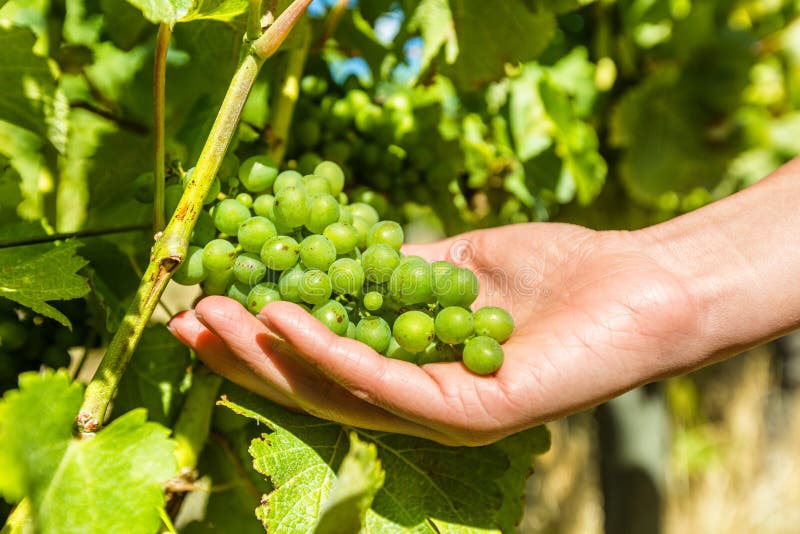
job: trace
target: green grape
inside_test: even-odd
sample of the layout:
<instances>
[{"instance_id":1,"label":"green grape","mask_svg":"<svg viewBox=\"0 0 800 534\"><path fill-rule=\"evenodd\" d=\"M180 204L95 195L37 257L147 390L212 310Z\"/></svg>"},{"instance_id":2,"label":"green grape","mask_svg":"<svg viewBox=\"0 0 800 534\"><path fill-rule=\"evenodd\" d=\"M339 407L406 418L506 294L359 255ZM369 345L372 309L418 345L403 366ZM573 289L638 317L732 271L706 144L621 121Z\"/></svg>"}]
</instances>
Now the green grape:
<instances>
[{"instance_id":1,"label":"green grape","mask_svg":"<svg viewBox=\"0 0 800 534\"><path fill-rule=\"evenodd\" d=\"M352 213L349 208L346 204L346 196L344 193L340 193L339 197L340 209L340 216L338 222L353 225L353 217ZM341 197L345 197L344 199Z\"/></svg>"},{"instance_id":2,"label":"green grape","mask_svg":"<svg viewBox=\"0 0 800 534\"><path fill-rule=\"evenodd\" d=\"M246 159L242 164L239 169L238 175L240 182L244 188L253 193L260 193L272 187L278 175L278 170L277 166L272 159L264 155L258 155Z\"/></svg>"},{"instance_id":3,"label":"green grape","mask_svg":"<svg viewBox=\"0 0 800 534\"><path fill-rule=\"evenodd\" d=\"M389 209L389 205L388 201L384 195L362 187L353 194L354 201L368 204L374 208L378 214L382 217L386 214Z\"/></svg>"},{"instance_id":4,"label":"green grape","mask_svg":"<svg viewBox=\"0 0 800 534\"><path fill-rule=\"evenodd\" d=\"M220 179L215 178L210 187L204 199L203 204L207 205L215 201L220 193L221 187ZM183 189L187 188L195 170L193 166L181 176L181 184Z\"/></svg>"},{"instance_id":5,"label":"green grape","mask_svg":"<svg viewBox=\"0 0 800 534\"><path fill-rule=\"evenodd\" d=\"M313 305L325 302L330 298L332 291L332 284L327 274L321 270L311 269L303 273L298 290L301 299L306 302Z\"/></svg>"},{"instance_id":6,"label":"green grape","mask_svg":"<svg viewBox=\"0 0 800 534\"><path fill-rule=\"evenodd\" d=\"M364 91L360 89L353 89L348 91L345 98L347 98L351 105L352 109L357 110L362 108L366 106L372 102L368 94Z\"/></svg>"},{"instance_id":7,"label":"green grape","mask_svg":"<svg viewBox=\"0 0 800 534\"><path fill-rule=\"evenodd\" d=\"M28 339L28 330L16 320L2 320L0 323L0 347L5 351L15 351L24 347Z\"/></svg>"},{"instance_id":8,"label":"green grape","mask_svg":"<svg viewBox=\"0 0 800 534\"><path fill-rule=\"evenodd\" d=\"M466 341L462 354L463 363L471 372L481 375L486 375L496 372L501 366L504 360L504 353L502 348L498 342L493 338L486 336L476 336Z\"/></svg>"},{"instance_id":9,"label":"green grape","mask_svg":"<svg viewBox=\"0 0 800 534\"><path fill-rule=\"evenodd\" d=\"M397 223L393 221L380 221L371 227L367 235L366 243L368 247L378 244L385 244L399 251L403 243L404 237L404 233L402 227Z\"/></svg>"},{"instance_id":10,"label":"green grape","mask_svg":"<svg viewBox=\"0 0 800 534\"><path fill-rule=\"evenodd\" d=\"M204 253L202 248L195 246L189 246L186 257L172 276L172 280L181 285L194 285L200 283L206 278L207 274L204 264Z\"/></svg>"},{"instance_id":11,"label":"green grape","mask_svg":"<svg viewBox=\"0 0 800 534\"><path fill-rule=\"evenodd\" d=\"M358 323L356 327L356 335L355 339L369 346L377 352L381 353L387 349L392 335L391 329L386 321L379 317L364 317Z\"/></svg>"},{"instance_id":12,"label":"green grape","mask_svg":"<svg viewBox=\"0 0 800 534\"><path fill-rule=\"evenodd\" d=\"M214 271L208 270L207 276L202 284L203 292L207 295L225 295L229 287L235 280L232 270L222 271Z\"/></svg>"},{"instance_id":13,"label":"green grape","mask_svg":"<svg viewBox=\"0 0 800 534\"><path fill-rule=\"evenodd\" d=\"M424 350L433 340L435 336L435 332L434 319L423 312L417 310L413 310L402 313L395 321L393 327L393 336L402 347L408 351L416 353Z\"/></svg>"},{"instance_id":14,"label":"green grape","mask_svg":"<svg viewBox=\"0 0 800 534\"><path fill-rule=\"evenodd\" d=\"M278 285L271 282L262 282L252 287L247 296L247 307L250 312L255 314L259 313L264 306L269 303L281 300L281 295L278 289Z\"/></svg>"},{"instance_id":15,"label":"green grape","mask_svg":"<svg viewBox=\"0 0 800 534\"><path fill-rule=\"evenodd\" d=\"M402 305L409 305L432 302L434 298L434 276L433 271L429 264L423 260L414 257L405 259L391 274L388 285L388 291L392 298Z\"/></svg>"},{"instance_id":16,"label":"green grape","mask_svg":"<svg viewBox=\"0 0 800 534\"><path fill-rule=\"evenodd\" d=\"M417 364L421 366L422 365L436 363L451 362L456 361L456 356L453 350L449 345L439 342L432 342L422 351L417 356Z\"/></svg>"},{"instance_id":17,"label":"green grape","mask_svg":"<svg viewBox=\"0 0 800 534\"><path fill-rule=\"evenodd\" d=\"M382 244L378 244L367 248L362 255L362 264L366 279L373 282L384 283L389 281L400 260L398 253L390 246Z\"/></svg>"},{"instance_id":18,"label":"green grape","mask_svg":"<svg viewBox=\"0 0 800 534\"><path fill-rule=\"evenodd\" d=\"M246 307L247 305L247 299L251 289L250 285L239 281L235 281L234 283L230 285L225 295L235 300L241 304Z\"/></svg>"},{"instance_id":19,"label":"green grape","mask_svg":"<svg viewBox=\"0 0 800 534\"><path fill-rule=\"evenodd\" d=\"M353 217L352 225L356 230L358 234L357 248L366 248L366 241L371 224L367 220L360 217Z\"/></svg>"},{"instance_id":20,"label":"green grape","mask_svg":"<svg viewBox=\"0 0 800 534\"><path fill-rule=\"evenodd\" d=\"M252 208L254 200L249 193L240 193L236 195L235 199L240 202L248 208Z\"/></svg>"},{"instance_id":21,"label":"green grape","mask_svg":"<svg viewBox=\"0 0 800 534\"><path fill-rule=\"evenodd\" d=\"M305 75L300 82L300 87L303 92L313 97L318 97L324 95L328 89L327 81L323 78L312 75Z\"/></svg>"},{"instance_id":22,"label":"green grape","mask_svg":"<svg viewBox=\"0 0 800 534\"><path fill-rule=\"evenodd\" d=\"M454 306L459 306L468 307L476 300L479 290L479 283L477 277L471 270L464 268L456 268L448 274L444 276L436 285L435 290L435 294L439 302L443 307Z\"/></svg>"},{"instance_id":23,"label":"green grape","mask_svg":"<svg viewBox=\"0 0 800 534\"><path fill-rule=\"evenodd\" d=\"M443 294L450 282L449 278L451 274L457 267L448 261L439 260L441 261L435 261L431 263L431 267L434 273L434 292L436 295Z\"/></svg>"},{"instance_id":24,"label":"green grape","mask_svg":"<svg viewBox=\"0 0 800 534\"><path fill-rule=\"evenodd\" d=\"M168 220L176 210L183 193L183 188L178 184L170 184L165 189L165 213Z\"/></svg>"},{"instance_id":25,"label":"green grape","mask_svg":"<svg viewBox=\"0 0 800 534\"><path fill-rule=\"evenodd\" d=\"M336 140L332 142L326 143L323 149L323 154L326 159L334 162L343 163L349 159L352 152L350 143L342 140Z\"/></svg>"},{"instance_id":26,"label":"green grape","mask_svg":"<svg viewBox=\"0 0 800 534\"><path fill-rule=\"evenodd\" d=\"M277 232L273 223L265 217L261 216L255 216L249 218L240 224L237 235L239 243L246 252L260 253L264 243L270 238L276 236Z\"/></svg>"},{"instance_id":27,"label":"green grape","mask_svg":"<svg viewBox=\"0 0 800 534\"><path fill-rule=\"evenodd\" d=\"M307 152L300 156L297 162L297 169L300 173L304 174L308 174L313 172L313 170L318 164L322 162L322 158L315 153L311 152Z\"/></svg>"},{"instance_id":28,"label":"green grape","mask_svg":"<svg viewBox=\"0 0 800 534\"><path fill-rule=\"evenodd\" d=\"M510 314L505 310L499 307L491 306L486 306L477 310L474 314L474 325L475 333L480 336L487 336L495 339L500 343L505 342L512 334L515 326L514 321Z\"/></svg>"},{"instance_id":29,"label":"green grape","mask_svg":"<svg viewBox=\"0 0 800 534\"><path fill-rule=\"evenodd\" d=\"M219 178L226 181L237 175L240 164L239 158L234 153L228 153L223 159L217 174Z\"/></svg>"},{"instance_id":30,"label":"green grape","mask_svg":"<svg viewBox=\"0 0 800 534\"><path fill-rule=\"evenodd\" d=\"M380 309L383 305L383 296L380 292L374 291L369 291L364 295L363 302L365 308L370 311L376 311Z\"/></svg>"},{"instance_id":31,"label":"green grape","mask_svg":"<svg viewBox=\"0 0 800 534\"><path fill-rule=\"evenodd\" d=\"M353 117L353 110L349 102L343 99L335 101L332 105L330 114L326 118L326 123L329 130L333 132L338 132L346 128L349 122Z\"/></svg>"},{"instance_id":32,"label":"green grape","mask_svg":"<svg viewBox=\"0 0 800 534\"><path fill-rule=\"evenodd\" d=\"M214 225L213 220L209 213L206 211L201 211L190 239L190 243L195 245L202 246L215 238L217 234L217 231Z\"/></svg>"},{"instance_id":33,"label":"green grape","mask_svg":"<svg viewBox=\"0 0 800 534\"><path fill-rule=\"evenodd\" d=\"M215 227L221 232L230 236L236 236L240 224L251 217L251 212L246 206L237 200L228 198L223 200L215 206L213 214L213 219Z\"/></svg>"},{"instance_id":34,"label":"green grape","mask_svg":"<svg viewBox=\"0 0 800 534\"><path fill-rule=\"evenodd\" d=\"M347 254L353 250L358 243L358 232L352 225L340 222L335 222L325 227L322 233L327 238L334 244L337 255Z\"/></svg>"},{"instance_id":35,"label":"green grape","mask_svg":"<svg viewBox=\"0 0 800 534\"><path fill-rule=\"evenodd\" d=\"M214 273L223 273L228 271L232 271L237 255L234 245L230 241L223 239L215 239L208 242L203 249L202 262L209 274Z\"/></svg>"},{"instance_id":36,"label":"green grape","mask_svg":"<svg viewBox=\"0 0 800 534\"><path fill-rule=\"evenodd\" d=\"M364 283L364 271L361 265L355 260L348 258L342 258L333 262L328 270L328 275L331 281L333 291L339 294L356 294Z\"/></svg>"},{"instance_id":37,"label":"green grape","mask_svg":"<svg viewBox=\"0 0 800 534\"><path fill-rule=\"evenodd\" d=\"M269 194L263 194L256 197L253 202L252 208L256 215L269 218L273 217L274 196Z\"/></svg>"},{"instance_id":38,"label":"green grape","mask_svg":"<svg viewBox=\"0 0 800 534\"><path fill-rule=\"evenodd\" d=\"M337 254L335 246L329 239L322 235L314 234L305 238L300 245L300 252L299 250L300 259L305 267L312 269L318 269L326 272L330 266L336 259Z\"/></svg>"},{"instance_id":39,"label":"green grape","mask_svg":"<svg viewBox=\"0 0 800 534\"><path fill-rule=\"evenodd\" d=\"M260 252L262 262L270 269L277 271L282 271L291 268L297 263L300 252L300 245L292 237L282 235L269 238L264 244Z\"/></svg>"},{"instance_id":40,"label":"green grape","mask_svg":"<svg viewBox=\"0 0 800 534\"><path fill-rule=\"evenodd\" d=\"M354 121L357 130L362 133L369 133L373 132L381 126L383 116L382 109L378 106L371 103L358 109L355 114Z\"/></svg>"},{"instance_id":41,"label":"green grape","mask_svg":"<svg viewBox=\"0 0 800 534\"><path fill-rule=\"evenodd\" d=\"M274 194L287 187L302 187L303 175L297 171L293 170L285 170L278 175L273 185L273 192Z\"/></svg>"},{"instance_id":42,"label":"green grape","mask_svg":"<svg viewBox=\"0 0 800 534\"><path fill-rule=\"evenodd\" d=\"M402 360L416 364L418 358L417 353L408 351L401 346L394 337L392 337L387 348L383 353L386 357L398 360Z\"/></svg>"},{"instance_id":43,"label":"green grape","mask_svg":"<svg viewBox=\"0 0 800 534\"><path fill-rule=\"evenodd\" d=\"M333 161L323 161L314 168L313 174L319 176L324 177L328 182L330 186L331 194L335 196L342 192L345 182L345 176L341 167Z\"/></svg>"},{"instance_id":44,"label":"green grape","mask_svg":"<svg viewBox=\"0 0 800 534\"><path fill-rule=\"evenodd\" d=\"M340 208L337 200L332 196L328 194L316 194L310 199L309 206L309 216L304 226L310 231L316 234L322 233L327 226L338 221Z\"/></svg>"},{"instance_id":45,"label":"green grape","mask_svg":"<svg viewBox=\"0 0 800 534\"><path fill-rule=\"evenodd\" d=\"M275 200L273 208L274 220L276 224L290 228L294 228L302 226L306 223L309 213L309 208L308 197L305 191L298 187L289 186L282 189L275 194Z\"/></svg>"},{"instance_id":46,"label":"green grape","mask_svg":"<svg viewBox=\"0 0 800 534\"><path fill-rule=\"evenodd\" d=\"M356 329L355 324L351 322L349 322L346 329L346 334L345 332L346 337L353 339L355 339ZM16 372L13 374L16 375Z\"/></svg>"},{"instance_id":47,"label":"green grape","mask_svg":"<svg viewBox=\"0 0 800 534\"><path fill-rule=\"evenodd\" d=\"M282 300L297 303L303 302L299 292L300 286L305 270L298 264L289 269L284 271L280 276L278 283L278 288Z\"/></svg>"},{"instance_id":48,"label":"green grape","mask_svg":"<svg viewBox=\"0 0 800 534\"><path fill-rule=\"evenodd\" d=\"M152 203L154 200L154 176L153 172L146 172L137 176L134 180L134 197L138 202L145 203Z\"/></svg>"},{"instance_id":49,"label":"green grape","mask_svg":"<svg viewBox=\"0 0 800 534\"><path fill-rule=\"evenodd\" d=\"M323 177L311 174L304 176L302 186L309 196L320 194L331 194L331 188L329 182Z\"/></svg>"},{"instance_id":50,"label":"green grape","mask_svg":"<svg viewBox=\"0 0 800 534\"><path fill-rule=\"evenodd\" d=\"M349 205L349 208L354 218L360 217L361 218L368 222L370 227L379 222L379 216L376 210L368 204L361 202L355 202Z\"/></svg>"},{"instance_id":51,"label":"green grape","mask_svg":"<svg viewBox=\"0 0 800 534\"><path fill-rule=\"evenodd\" d=\"M435 319L435 331L437 336L442 342L450 344L458 344L462 343L474 333L474 325L473 316L471 312L459 306L451 306L443 309L438 313Z\"/></svg>"},{"instance_id":52,"label":"green grape","mask_svg":"<svg viewBox=\"0 0 800 534\"><path fill-rule=\"evenodd\" d=\"M235 277L240 283L248 285L248 288L260 282L266 275L267 269L260 259L258 255L250 253L244 253L238 256L234 264L233 271Z\"/></svg>"},{"instance_id":53,"label":"green grape","mask_svg":"<svg viewBox=\"0 0 800 534\"><path fill-rule=\"evenodd\" d=\"M336 334L340 336L345 335L350 331L351 325L344 307L341 303L333 300L328 300L325 302L317 305L312 309L311 314L329 329Z\"/></svg>"},{"instance_id":54,"label":"green grape","mask_svg":"<svg viewBox=\"0 0 800 534\"><path fill-rule=\"evenodd\" d=\"M319 143L321 136L321 131L319 123L314 120L304 120L299 122L294 126L292 134L294 139L301 145L306 148L312 148Z\"/></svg>"}]
</instances>

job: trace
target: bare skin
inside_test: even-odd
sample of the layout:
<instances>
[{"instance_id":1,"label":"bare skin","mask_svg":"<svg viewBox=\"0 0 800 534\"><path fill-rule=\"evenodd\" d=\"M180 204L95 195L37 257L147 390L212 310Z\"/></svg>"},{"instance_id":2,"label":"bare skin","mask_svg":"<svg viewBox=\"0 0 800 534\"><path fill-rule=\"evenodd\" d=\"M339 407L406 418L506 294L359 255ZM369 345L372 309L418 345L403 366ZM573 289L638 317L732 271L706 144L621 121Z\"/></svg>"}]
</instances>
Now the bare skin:
<instances>
[{"instance_id":1,"label":"bare skin","mask_svg":"<svg viewBox=\"0 0 800 534\"><path fill-rule=\"evenodd\" d=\"M435 244L408 246L404 252L432 260L446 259L475 270L481 282L481 294L474 306L499 305L511 312L518 328L504 346L506 362L494 376L474 376L459 363L428 364L422 367L383 357L359 342L334 335L299 306L288 303L269 303L256 318L235 301L224 297L206 297L193 310L179 314L169 324L175 336L194 349L207 366L245 387L286 406L349 425L410 434L453 445L482 445L523 429L597 404L642 384L695 369L800 327L800 160L787 165L757 185L727 199L655 227L635 232L598 232L567 224L533 223L467 233Z\"/></svg>"}]
</instances>

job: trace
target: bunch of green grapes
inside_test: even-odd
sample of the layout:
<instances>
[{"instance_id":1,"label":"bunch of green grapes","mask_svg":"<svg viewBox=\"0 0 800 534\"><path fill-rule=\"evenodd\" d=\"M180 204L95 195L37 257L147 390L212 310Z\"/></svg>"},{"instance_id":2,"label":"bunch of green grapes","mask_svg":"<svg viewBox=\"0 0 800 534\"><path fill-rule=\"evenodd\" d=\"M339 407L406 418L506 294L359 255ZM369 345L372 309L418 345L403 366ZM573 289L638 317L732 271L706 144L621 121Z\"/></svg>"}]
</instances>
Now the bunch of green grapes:
<instances>
[{"instance_id":1,"label":"bunch of green grapes","mask_svg":"<svg viewBox=\"0 0 800 534\"><path fill-rule=\"evenodd\" d=\"M322 160L307 175L294 170L280 171L266 155L249 157L233 172L238 161L229 156L206 199L210 209L202 214L193 233L187 257L173 275L174 281L186 285L201 284L205 294L229 296L256 314L270 301L288 301L300 304L334 333L361 341L383 355L420 364L462 360L469 370L482 375L495 372L503 362L502 343L510 337L514 327L510 314L498 307L483 307L473 313L470 309L478 294L479 284L474 272L445 261L429 262L418 256L403 256L404 230L398 222L383 220L372 206L362 202L350 203L344 191L345 175L338 163ZM168 208L174 209L182 185L176 184L167 187ZM184 186L191 180L191 169L181 178ZM228 193L220 193L224 181Z\"/></svg>"},{"instance_id":2,"label":"bunch of green grapes","mask_svg":"<svg viewBox=\"0 0 800 534\"><path fill-rule=\"evenodd\" d=\"M86 327L75 321L71 330L49 319L17 306L9 300L0 297L0 392L17 387L17 375L25 371L38 370L43 366L54 368L68 367L71 361L68 349L85 343L88 331ZM60 303L60 307L70 316L85 316L85 309L72 310L66 308L79 308L84 305L82 300L74 303Z\"/></svg>"}]
</instances>

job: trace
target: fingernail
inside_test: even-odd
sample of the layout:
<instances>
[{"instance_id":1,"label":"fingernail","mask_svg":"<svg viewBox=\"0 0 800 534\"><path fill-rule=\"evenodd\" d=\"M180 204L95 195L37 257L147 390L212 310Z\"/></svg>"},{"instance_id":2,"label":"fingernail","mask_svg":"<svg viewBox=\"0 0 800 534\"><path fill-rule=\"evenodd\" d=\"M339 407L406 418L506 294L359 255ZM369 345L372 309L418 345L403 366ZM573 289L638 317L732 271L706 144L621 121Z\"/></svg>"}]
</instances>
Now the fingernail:
<instances>
[{"instance_id":1,"label":"fingernail","mask_svg":"<svg viewBox=\"0 0 800 534\"><path fill-rule=\"evenodd\" d=\"M199 314L196 310L193 310L193 313L196 318L200 321L202 322L203 320L203 315Z\"/></svg>"},{"instance_id":2,"label":"fingernail","mask_svg":"<svg viewBox=\"0 0 800 534\"><path fill-rule=\"evenodd\" d=\"M263 322L268 328L271 327L271 323L270 319L266 315L259 313L256 316L256 318Z\"/></svg>"}]
</instances>

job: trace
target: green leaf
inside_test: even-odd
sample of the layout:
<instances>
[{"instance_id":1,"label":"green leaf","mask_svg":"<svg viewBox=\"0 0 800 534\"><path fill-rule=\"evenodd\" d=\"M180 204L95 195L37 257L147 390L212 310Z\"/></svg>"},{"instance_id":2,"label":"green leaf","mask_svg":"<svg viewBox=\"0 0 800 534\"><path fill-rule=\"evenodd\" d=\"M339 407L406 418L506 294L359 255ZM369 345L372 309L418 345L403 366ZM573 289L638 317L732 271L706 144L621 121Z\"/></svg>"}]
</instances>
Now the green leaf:
<instances>
[{"instance_id":1,"label":"green leaf","mask_svg":"<svg viewBox=\"0 0 800 534\"><path fill-rule=\"evenodd\" d=\"M513 78L510 85L509 120L516 151L521 161L525 162L547 149L553 142L550 133L550 128L546 113L538 91L538 83L543 73L542 68L534 64L526 66L517 77Z\"/></svg>"},{"instance_id":2,"label":"green leaf","mask_svg":"<svg viewBox=\"0 0 800 534\"><path fill-rule=\"evenodd\" d=\"M44 193L41 184L53 184L53 176L51 172L45 155L46 145L42 138L32 132L19 127L7 122L0 121L0 153L7 157L11 172L4 179L15 184L21 200L15 210L20 218L30 221L42 218L44 214Z\"/></svg>"},{"instance_id":3,"label":"green leaf","mask_svg":"<svg viewBox=\"0 0 800 534\"><path fill-rule=\"evenodd\" d=\"M0 405L0 491L7 499L18 500L24 496L29 496L38 532L62 534L124 532L134 534L149 534L156 531L160 522L158 510L164 506L162 482L175 475L174 444L167 438L169 430L156 424L146 422L145 410L135 410L119 418L91 439L76 440L72 436L73 421L81 403L82 393L80 384L71 382L66 373L46 374L27 373L20 376L20 389L7 392Z\"/></svg>"},{"instance_id":4,"label":"green leaf","mask_svg":"<svg viewBox=\"0 0 800 534\"><path fill-rule=\"evenodd\" d=\"M359 532L363 526L367 512L371 506L375 495L383 485L385 474L377 457L377 450L374 444L365 444L354 431L350 436L350 447L348 453L342 461L330 495L327 500L314 530L315 534L335 534L339 532Z\"/></svg>"},{"instance_id":5,"label":"green leaf","mask_svg":"<svg viewBox=\"0 0 800 534\"><path fill-rule=\"evenodd\" d=\"M180 22L185 22L195 20L207 19L228 22L232 21L246 12L248 7L248 0L196 0L192 7L185 16L181 18Z\"/></svg>"},{"instance_id":6,"label":"green leaf","mask_svg":"<svg viewBox=\"0 0 800 534\"><path fill-rule=\"evenodd\" d=\"M171 25L175 23L189 12L193 4L193 0L128 0L129 3L141 11L145 18L156 24L163 23L167 23Z\"/></svg>"},{"instance_id":7,"label":"green leaf","mask_svg":"<svg viewBox=\"0 0 800 534\"><path fill-rule=\"evenodd\" d=\"M170 426L176 415L185 391L186 372L191 362L188 348L175 339L162 325L152 325L145 330L133 356L130 364L120 384L114 403L114 413L124 413L134 408L143 407L147 409L150 420Z\"/></svg>"},{"instance_id":8,"label":"green leaf","mask_svg":"<svg viewBox=\"0 0 800 534\"><path fill-rule=\"evenodd\" d=\"M86 279L75 273L88 263L75 253L79 244L73 240L60 245L39 245L0 249L0 295L30 308L40 314L54 319L67 326L71 326L68 318L46 302L53 300L67 300L81 297L90 291Z\"/></svg>"},{"instance_id":9,"label":"green leaf","mask_svg":"<svg viewBox=\"0 0 800 534\"><path fill-rule=\"evenodd\" d=\"M530 439L538 430L531 430L518 437L514 453L522 456L523 460L512 460L505 451L503 442L479 448L454 448L407 436L343 428L337 424L289 412L251 394L232 392L237 400L225 399L221 403L238 413L267 425L270 431L251 445L255 468L270 478L275 489L261 501L258 514L268 531L292 533L308 532L314 525L314 518L323 513L325 501L332 493L337 482L336 473L344 459L348 431L355 431L362 442L374 446L385 473L384 485L378 492L366 517L364 532L500 532L500 527L517 521L516 509L503 507L503 501L522 499L522 483L530 471L532 452L541 450L541 440Z\"/></svg>"},{"instance_id":10,"label":"green leaf","mask_svg":"<svg viewBox=\"0 0 800 534\"><path fill-rule=\"evenodd\" d=\"M247 0L137 0L128 0L128 2L139 9L148 20L155 23L167 23L171 25L177 22L185 22L194 20L207 19L229 22L246 11L248 4Z\"/></svg>"}]
</instances>

